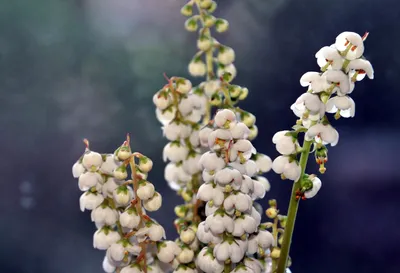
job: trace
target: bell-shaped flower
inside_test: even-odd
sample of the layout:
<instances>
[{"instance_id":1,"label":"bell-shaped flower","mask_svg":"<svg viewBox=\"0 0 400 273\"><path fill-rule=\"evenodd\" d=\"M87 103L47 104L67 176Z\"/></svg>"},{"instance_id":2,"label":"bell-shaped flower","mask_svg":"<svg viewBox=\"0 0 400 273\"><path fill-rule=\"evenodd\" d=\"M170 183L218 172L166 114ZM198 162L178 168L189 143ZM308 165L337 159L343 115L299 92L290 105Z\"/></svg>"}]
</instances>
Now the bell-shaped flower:
<instances>
[{"instance_id":1,"label":"bell-shaped flower","mask_svg":"<svg viewBox=\"0 0 400 273\"><path fill-rule=\"evenodd\" d=\"M307 72L300 78L300 82L301 86L305 87L309 87L309 90L312 90L313 93L319 93L324 91L328 89L329 85L326 79L326 77L322 76L321 73L317 72Z\"/></svg>"},{"instance_id":2,"label":"bell-shaped flower","mask_svg":"<svg viewBox=\"0 0 400 273\"><path fill-rule=\"evenodd\" d=\"M319 95L308 93L304 93L298 98L294 104L290 107L296 116L302 119L309 119L314 121L319 119L322 118L325 113L325 105L320 99Z\"/></svg>"},{"instance_id":3,"label":"bell-shaped flower","mask_svg":"<svg viewBox=\"0 0 400 273\"><path fill-rule=\"evenodd\" d=\"M253 191L251 195L252 200L261 199L265 196L266 190L266 189L262 183L256 180L253 180L254 187Z\"/></svg>"},{"instance_id":4,"label":"bell-shaped flower","mask_svg":"<svg viewBox=\"0 0 400 273\"><path fill-rule=\"evenodd\" d=\"M166 263L170 263L181 251L181 250L177 244L175 242L171 241L165 241L157 244L157 249L158 249L157 253L157 257L161 262Z\"/></svg>"},{"instance_id":5,"label":"bell-shaped flower","mask_svg":"<svg viewBox=\"0 0 400 273\"><path fill-rule=\"evenodd\" d=\"M172 121L164 126L163 129L164 136L170 141L175 141L177 140L186 138L190 136L192 130L191 127L182 123L179 123L175 121Z\"/></svg>"},{"instance_id":6,"label":"bell-shaped flower","mask_svg":"<svg viewBox=\"0 0 400 273\"><path fill-rule=\"evenodd\" d=\"M89 191L82 194L79 201L80 204L80 208L82 212L86 210L85 209L89 210L93 210L101 204L104 200L104 198L102 194L97 193L93 193Z\"/></svg>"},{"instance_id":7,"label":"bell-shaped flower","mask_svg":"<svg viewBox=\"0 0 400 273\"><path fill-rule=\"evenodd\" d=\"M202 184L199 189L197 193L197 199L199 199L203 201L213 201L214 204L218 206L222 204L224 199L224 195L223 188L216 186L215 188L213 185L209 184Z\"/></svg>"},{"instance_id":8,"label":"bell-shaped flower","mask_svg":"<svg viewBox=\"0 0 400 273\"><path fill-rule=\"evenodd\" d=\"M94 233L93 240L93 247L100 250L107 250L111 245L115 243L119 240L121 239L121 237L117 231L115 231L108 227L102 227L102 228L98 230Z\"/></svg>"},{"instance_id":9,"label":"bell-shaped flower","mask_svg":"<svg viewBox=\"0 0 400 273\"><path fill-rule=\"evenodd\" d=\"M115 189L113 193L113 198L117 206L124 207L125 207L130 203L134 196L134 194L131 188L124 185L122 185Z\"/></svg>"},{"instance_id":10,"label":"bell-shaped flower","mask_svg":"<svg viewBox=\"0 0 400 273\"><path fill-rule=\"evenodd\" d=\"M157 108L158 109L162 110L166 109L170 105L172 101L170 95L166 92L162 90L158 92L153 96L153 102Z\"/></svg>"},{"instance_id":11,"label":"bell-shaped flower","mask_svg":"<svg viewBox=\"0 0 400 273\"><path fill-rule=\"evenodd\" d=\"M176 80L176 91L180 93L181 94L187 94L192 88L192 84L188 79L180 78Z\"/></svg>"},{"instance_id":12,"label":"bell-shaped flower","mask_svg":"<svg viewBox=\"0 0 400 273\"><path fill-rule=\"evenodd\" d=\"M323 76L325 77L331 87L332 83L333 84L337 85L332 89L332 93L333 92L337 91L337 94L342 96L352 92L350 85L350 79L347 74L340 70L329 70L325 72L324 72Z\"/></svg>"},{"instance_id":13,"label":"bell-shaped flower","mask_svg":"<svg viewBox=\"0 0 400 273\"><path fill-rule=\"evenodd\" d=\"M321 180L317 177L313 177L311 180L312 184L312 188L304 192L304 196L308 199L312 198L317 194L320 189L322 185Z\"/></svg>"},{"instance_id":14,"label":"bell-shaped flower","mask_svg":"<svg viewBox=\"0 0 400 273\"><path fill-rule=\"evenodd\" d=\"M163 152L163 159L165 163L168 160L174 163L176 163L184 160L187 158L189 151L188 147L179 143L180 142L170 142L164 147Z\"/></svg>"},{"instance_id":15,"label":"bell-shaped flower","mask_svg":"<svg viewBox=\"0 0 400 273\"><path fill-rule=\"evenodd\" d=\"M145 238L146 237L147 237L152 241L156 242L162 240L160 239L165 239L165 232L164 228L160 225L155 223L152 223L148 226L146 226L138 230L135 235L139 238L144 240Z\"/></svg>"},{"instance_id":16,"label":"bell-shaped flower","mask_svg":"<svg viewBox=\"0 0 400 273\"><path fill-rule=\"evenodd\" d=\"M180 189L181 189L182 184L184 184L192 179L192 177L184 171L182 165L177 166L175 163L168 163L164 170L164 176L166 181L167 181L170 188L176 191Z\"/></svg>"},{"instance_id":17,"label":"bell-shaped flower","mask_svg":"<svg viewBox=\"0 0 400 273\"><path fill-rule=\"evenodd\" d=\"M214 120L215 125L220 128L224 128L227 129L231 128L231 126L235 125L236 121L236 117L235 113L231 110L227 109L222 109L224 110L219 110L216 114Z\"/></svg>"},{"instance_id":18,"label":"bell-shaped flower","mask_svg":"<svg viewBox=\"0 0 400 273\"><path fill-rule=\"evenodd\" d=\"M79 160L73 165L72 169L72 173L74 178L79 178L86 170L85 168Z\"/></svg>"},{"instance_id":19,"label":"bell-shaped flower","mask_svg":"<svg viewBox=\"0 0 400 273\"><path fill-rule=\"evenodd\" d=\"M106 255L103 260L102 265L103 270L107 273L114 273L116 269L116 266L111 263L109 259L108 259Z\"/></svg>"},{"instance_id":20,"label":"bell-shaped flower","mask_svg":"<svg viewBox=\"0 0 400 273\"><path fill-rule=\"evenodd\" d=\"M240 189L241 192L245 194L248 194L249 192L253 192L254 188L254 183L250 176L244 175L243 174L243 178L242 183Z\"/></svg>"},{"instance_id":21,"label":"bell-shaped flower","mask_svg":"<svg viewBox=\"0 0 400 273\"><path fill-rule=\"evenodd\" d=\"M143 204L144 208L148 211L155 211L159 210L162 204L162 197L160 193L156 192L155 193L151 198L144 201Z\"/></svg>"},{"instance_id":22,"label":"bell-shaped flower","mask_svg":"<svg viewBox=\"0 0 400 273\"><path fill-rule=\"evenodd\" d=\"M233 183L239 186L240 187L241 182L242 184L242 175L238 170L226 167L226 168L223 169L216 172L215 174L214 181L219 184L223 186L228 184Z\"/></svg>"},{"instance_id":23,"label":"bell-shaped flower","mask_svg":"<svg viewBox=\"0 0 400 273\"><path fill-rule=\"evenodd\" d=\"M355 113L355 103L354 101L351 97L347 96L336 96L329 99L326 105L326 111L329 113L339 113L340 115L341 116L345 118L354 117Z\"/></svg>"},{"instance_id":24,"label":"bell-shaped flower","mask_svg":"<svg viewBox=\"0 0 400 273\"><path fill-rule=\"evenodd\" d=\"M183 97L180 101L178 107L178 109L182 116L186 117L188 115L193 111L194 107L193 99L189 96L185 97Z\"/></svg>"},{"instance_id":25,"label":"bell-shaped flower","mask_svg":"<svg viewBox=\"0 0 400 273\"><path fill-rule=\"evenodd\" d=\"M255 162L260 173L266 173L270 171L272 167L272 161L270 157L264 154L258 153L256 155Z\"/></svg>"},{"instance_id":26,"label":"bell-shaped flower","mask_svg":"<svg viewBox=\"0 0 400 273\"><path fill-rule=\"evenodd\" d=\"M341 69L344 60L338 51L335 46L325 46L318 51L315 56L317 58L317 62L320 67L323 68L324 71L328 69L338 70Z\"/></svg>"},{"instance_id":27,"label":"bell-shaped flower","mask_svg":"<svg viewBox=\"0 0 400 273\"><path fill-rule=\"evenodd\" d=\"M199 253L197 256L196 260L196 264L199 269L206 273L222 273L224 269L224 262L221 262L214 258L212 249L208 247L204 247Z\"/></svg>"},{"instance_id":28,"label":"bell-shaped flower","mask_svg":"<svg viewBox=\"0 0 400 273\"><path fill-rule=\"evenodd\" d=\"M289 157L285 156L279 156L273 161L272 168L275 173L284 175L285 178L292 180L296 182L300 177L301 172L301 168L296 161L294 161L290 162Z\"/></svg>"},{"instance_id":29,"label":"bell-shaped flower","mask_svg":"<svg viewBox=\"0 0 400 273\"><path fill-rule=\"evenodd\" d=\"M205 75L207 70L206 65L201 59L194 59L189 63L188 70L191 75L195 77L200 77Z\"/></svg>"},{"instance_id":30,"label":"bell-shaped flower","mask_svg":"<svg viewBox=\"0 0 400 273\"><path fill-rule=\"evenodd\" d=\"M287 155L294 154L296 151L296 144L297 140L293 138L293 137L288 130L283 130L285 131L280 131L274 134L272 141L276 146L277 151L281 154L283 155Z\"/></svg>"},{"instance_id":31,"label":"bell-shaped flower","mask_svg":"<svg viewBox=\"0 0 400 273\"><path fill-rule=\"evenodd\" d=\"M199 137L201 146L209 148L208 144L209 136L213 131L213 129L209 127L203 127L199 132Z\"/></svg>"},{"instance_id":32,"label":"bell-shaped flower","mask_svg":"<svg viewBox=\"0 0 400 273\"><path fill-rule=\"evenodd\" d=\"M156 116L160 123L165 126L166 125L170 123L175 117L177 109L173 107L171 107L164 110L156 109Z\"/></svg>"},{"instance_id":33,"label":"bell-shaped flower","mask_svg":"<svg viewBox=\"0 0 400 273\"><path fill-rule=\"evenodd\" d=\"M263 268L263 267L260 261L254 258L245 257L244 262L245 267L251 270L252 270L253 273L261 273Z\"/></svg>"},{"instance_id":34,"label":"bell-shaped flower","mask_svg":"<svg viewBox=\"0 0 400 273\"><path fill-rule=\"evenodd\" d=\"M364 48L363 37L356 33L347 31L340 34L336 37L335 46L342 54L345 54L344 57L349 60L352 60L360 58L363 54L364 52ZM350 47L350 50L347 50L348 47Z\"/></svg>"},{"instance_id":35,"label":"bell-shaped flower","mask_svg":"<svg viewBox=\"0 0 400 273\"><path fill-rule=\"evenodd\" d=\"M234 225L234 221L230 216L226 214L222 211L217 211L212 215L208 216L205 221L205 230L211 230L212 233L216 234L220 234L226 231L230 233L233 231Z\"/></svg>"},{"instance_id":36,"label":"bell-shaped flower","mask_svg":"<svg viewBox=\"0 0 400 273\"><path fill-rule=\"evenodd\" d=\"M256 153L256 150L250 141L246 139L238 139L232 146L229 152L230 157L229 159L230 161L234 161L238 159L242 164L246 162L252 155Z\"/></svg>"},{"instance_id":37,"label":"bell-shaped flower","mask_svg":"<svg viewBox=\"0 0 400 273\"><path fill-rule=\"evenodd\" d=\"M118 211L109 207L108 205L103 204L95 208L91 213L91 218L92 222L95 222L97 228L99 228L106 225L106 226L110 226L114 225L117 221L119 216Z\"/></svg>"},{"instance_id":38,"label":"bell-shaped flower","mask_svg":"<svg viewBox=\"0 0 400 273\"><path fill-rule=\"evenodd\" d=\"M153 184L147 181L146 181L139 183L139 186L137 190L137 196L142 200L147 200L153 197L155 193L155 188Z\"/></svg>"},{"instance_id":39,"label":"bell-shaped flower","mask_svg":"<svg viewBox=\"0 0 400 273\"><path fill-rule=\"evenodd\" d=\"M248 195L240 192L238 193L229 195L224 201L224 209L227 211L231 210L234 208L239 211L241 212L245 212L252 208L253 203L251 197Z\"/></svg>"},{"instance_id":40,"label":"bell-shaped flower","mask_svg":"<svg viewBox=\"0 0 400 273\"><path fill-rule=\"evenodd\" d=\"M98 170L103 163L103 160L101 154L91 151L86 151L82 159L82 164L88 172L89 171L94 172Z\"/></svg>"},{"instance_id":41,"label":"bell-shaped flower","mask_svg":"<svg viewBox=\"0 0 400 273\"><path fill-rule=\"evenodd\" d=\"M270 248L274 243L274 238L272 234L268 231L264 231L262 230L258 232L257 237L258 246L264 249Z\"/></svg>"},{"instance_id":42,"label":"bell-shaped flower","mask_svg":"<svg viewBox=\"0 0 400 273\"><path fill-rule=\"evenodd\" d=\"M218 78L218 80L210 80L203 83L205 84L202 85L204 93L206 96L211 97L219 91L221 87L221 82Z\"/></svg>"},{"instance_id":43,"label":"bell-shaped flower","mask_svg":"<svg viewBox=\"0 0 400 273\"><path fill-rule=\"evenodd\" d=\"M113 195L113 193L116 188L118 188L117 180L113 177L107 177L107 178L106 182L102 185L101 189L102 193L105 198L114 196Z\"/></svg>"},{"instance_id":44,"label":"bell-shaped flower","mask_svg":"<svg viewBox=\"0 0 400 273\"><path fill-rule=\"evenodd\" d=\"M257 229L257 224L254 218L246 214L242 215L244 216L239 217L234 220L234 229L232 233L233 236L240 237L245 233L250 234L254 233Z\"/></svg>"},{"instance_id":45,"label":"bell-shaped flower","mask_svg":"<svg viewBox=\"0 0 400 273\"><path fill-rule=\"evenodd\" d=\"M211 152L208 152L204 153L199 161L199 162L201 169L205 169L208 171L216 172L224 168L226 165L225 161L221 158L215 153Z\"/></svg>"},{"instance_id":46,"label":"bell-shaped flower","mask_svg":"<svg viewBox=\"0 0 400 273\"><path fill-rule=\"evenodd\" d=\"M241 122L237 123L235 125L231 127L230 131L233 139L247 139L250 133L250 131L248 127L245 123Z\"/></svg>"},{"instance_id":47,"label":"bell-shaped flower","mask_svg":"<svg viewBox=\"0 0 400 273\"><path fill-rule=\"evenodd\" d=\"M220 64L217 69L217 75L219 78L223 76L226 73L230 73L231 77L230 76L230 80L232 80L236 77L237 73L237 70L234 64L232 63L228 65L224 65Z\"/></svg>"},{"instance_id":48,"label":"bell-shaped flower","mask_svg":"<svg viewBox=\"0 0 400 273\"><path fill-rule=\"evenodd\" d=\"M222 241L224 242L218 244L214 247L213 254L216 259L221 262L223 262L229 259L230 259L232 263L238 263L243 257L245 253L239 243L240 240L234 240L232 241Z\"/></svg>"},{"instance_id":49,"label":"bell-shaped flower","mask_svg":"<svg viewBox=\"0 0 400 273\"><path fill-rule=\"evenodd\" d=\"M113 171L117 168L122 164L115 156L114 154L107 154L103 163L100 168L100 172L107 175L111 176L113 175Z\"/></svg>"},{"instance_id":50,"label":"bell-shaped flower","mask_svg":"<svg viewBox=\"0 0 400 273\"><path fill-rule=\"evenodd\" d=\"M349 77L352 78L357 71L357 75L355 78L356 81L360 81L367 75L369 79L373 79L374 77L374 71L372 65L368 60L362 59L355 59L357 60L350 61L347 67L346 66L346 70L349 74Z\"/></svg>"},{"instance_id":51,"label":"bell-shaped flower","mask_svg":"<svg viewBox=\"0 0 400 273\"><path fill-rule=\"evenodd\" d=\"M205 226L205 222L203 220L198 226L197 232L196 233L197 237L202 243L207 244L211 242L211 243L216 244L222 242L222 237L214 234Z\"/></svg>"},{"instance_id":52,"label":"bell-shaped flower","mask_svg":"<svg viewBox=\"0 0 400 273\"><path fill-rule=\"evenodd\" d=\"M182 264L186 264L192 262L194 258L194 251L191 249L187 247L184 247L180 253L176 257L178 261Z\"/></svg>"},{"instance_id":53,"label":"bell-shaped flower","mask_svg":"<svg viewBox=\"0 0 400 273\"><path fill-rule=\"evenodd\" d=\"M79 189L82 191L86 191L95 186L99 183L101 183L103 182L103 178L102 177L99 173L95 172L85 172L79 176L78 183Z\"/></svg>"},{"instance_id":54,"label":"bell-shaped flower","mask_svg":"<svg viewBox=\"0 0 400 273\"><path fill-rule=\"evenodd\" d=\"M209 147L211 151L218 151L222 149L227 149L229 146L232 139L232 135L230 131L225 129L217 129L210 133L208 139L208 147Z\"/></svg>"},{"instance_id":55,"label":"bell-shaped flower","mask_svg":"<svg viewBox=\"0 0 400 273\"><path fill-rule=\"evenodd\" d=\"M266 192L268 192L269 191L271 187L270 183L267 178L266 178L262 176L256 176L255 179L256 180L263 185Z\"/></svg>"},{"instance_id":56,"label":"bell-shaped flower","mask_svg":"<svg viewBox=\"0 0 400 273\"><path fill-rule=\"evenodd\" d=\"M325 144L331 144L331 146L335 146L338 143L339 139L339 135L336 129L335 129L329 124L325 125L321 123L319 123L310 127L308 130L305 135L305 140L310 141L314 139L314 137L317 142L321 141Z\"/></svg>"},{"instance_id":57,"label":"bell-shaped flower","mask_svg":"<svg viewBox=\"0 0 400 273\"><path fill-rule=\"evenodd\" d=\"M235 58L235 53L233 49L229 47L223 46L222 45L219 49L217 57L218 62L224 65L228 65L234 62Z\"/></svg>"},{"instance_id":58,"label":"bell-shaped flower","mask_svg":"<svg viewBox=\"0 0 400 273\"><path fill-rule=\"evenodd\" d=\"M131 229L137 228L140 223L141 219L136 210L134 207L130 207L122 213L121 213L119 217L119 221L122 227L128 228Z\"/></svg>"},{"instance_id":59,"label":"bell-shaped flower","mask_svg":"<svg viewBox=\"0 0 400 273\"><path fill-rule=\"evenodd\" d=\"M189 155L186 160L184 160L182 164L182 169L183 167L184 171L190 175L193 175L197 173L202 170L199 167L199 163L201 156L201 154L196 153L194 154L189 154Z\"/></svg>"}]
</instances>

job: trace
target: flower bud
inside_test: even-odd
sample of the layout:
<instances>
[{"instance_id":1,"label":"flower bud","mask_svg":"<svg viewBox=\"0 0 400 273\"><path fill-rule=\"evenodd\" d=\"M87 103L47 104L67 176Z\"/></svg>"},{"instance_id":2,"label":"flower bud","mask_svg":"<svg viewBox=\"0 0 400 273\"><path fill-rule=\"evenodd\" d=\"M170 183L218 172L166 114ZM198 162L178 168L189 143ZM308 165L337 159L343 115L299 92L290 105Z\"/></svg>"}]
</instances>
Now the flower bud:
<instances>
[{"instance_id":1,"label":"flower bud","mask_svg":"<svg viewBox=\"0 0 400 273\"><path fill-rule=\"evenodd\" d=\"M127 186L121 186L114 190L113 197L116 203L121 206L125 206L128 205L131 200L133 196L131 191L129 190Z\"/></svg>"},{"instance_id":2,"label":"flower bud","mask_svg":"<svg viewBox=\"0 0 400 273\"><path fill-rule=\"evenodd\" d=\"M146 200L152 198L155 193L155 188L153 184L147 181L143 183L140 183L138 188L137 191L137 196L142 200Z\"/></svg>"},{"instance_id":3,"label":"flower bud","mask_svg":"<svg viewBox=\"0 0 400 273\"><path fill-rule=\"evenodd\" d=\"M102 157L99 153L91 151L87 152L86 152L82 160L82 164L86 169L86 170L94 172L98 170L103 162Z\"/></svg>"},{"instance_id":4,"label":"flower bud","mask_svg":"<svg viewBox=\"0 0 400 273\"><path fill-rule=\"evenodd\" d=\"M192 83L188 80L183 78L178 78L180 79L176 80L176 91L182 94L186 94L190 91L192 87Z\"/></svg>"},{"instance_id":5,"label":"flower bud","mask_svg":"<svg viewBox=\"0 0 400 273\"><path fill-rule=\"evenodd\" d=\"M121 165L121 166L114 170L113 173L114 177L118 180L122 180L126 179L128 175L127 170L125 165Z\"/></svg>"},{"instance_id":6,"label":"flower bud","mask_svg":"<svg viewBox=\"0 0 400 273\"><path fill-rule=\"evenodd\" d=\"M200 6L201 8L206 9L210 8L213 2L212 0L201 0L200 2Z\"/></svg>"},{"instance_id":7,"label":"flower bud","mask_svg":"<svg viewBox=\"0 0 400 273\"><path fill-rule=\"evenodd\" d=\"M269 208L266 210L266 214L268 218L273 219L276 217L278 212L276 208L271 208L273 207Z\"/></svg>"},{"instance_id":8,"label":"flower bud","mask_svg":"<svg viewBox=\"0 0 400 273\"><path fill-rule=\"evenodd\" d=\"M150 172L153 166L153 163L151 159L145 156L144 156L139 159L139 168L142 172L146 173Z\"/></svg>"},{"instance_id":9,"label":"flower bud","mask_svg":"<svg viewBox=\"0 0 400 273\"><path fill-rule=\"evenodd\" d=\"M195 59L190 62L188 67L189 73L193 76L204 76L206 72L206 66L204 62L199 59Z\"/></svg>"},{"instance_id":10,"label":"flower bud","mask_svg":"<svg viewBox=\"0 0 400 273\"><path fill-rule=\"evenodd\" d=\"M129 158L131 155L132 154L129 146L124 145L117 149L116 154L116 155L120 161L123 161Z\"/></svg>"},{"instance_id":11,"label":"flower bud","mask_svg":"<svg viewBox=\"0 0 400 273\"><path fill-rule=\"evenodd\" d=\"M228 30L229 26L229 24L227 20L219 18L219 20L218 18L215 24L215 27L216 31L220 33L225 32Z\"/></svg>"},{"instance_id":12,"label":"flower bud","mask_svg":"<svg viewBox=\"0 0 400 273\"><path fill-rule=\"evenodd\" d=\"M193 261L194 255L194 251L188 248L184 248L177 257L177 259L180 263L185 264L190 262Z\"/></svg>"},{"instance_id":13,"label":"flower bud","mask_svg":"<svg viewBox=\"0 0 400 273\"><path fill-rule=\"evenodd\" d=\"M248 137L248 140L252 141L252 140L256 138L258 134L258 127L256 125L252 125L254 126L249 127L250 131L250 133Z\"/></svg>"},{"instance_id":14,"label":"flower bud","mask_svg":"<svg viewBox=\"0 0 400 273\"><path fill-rule=\"evenodd\" d=\"M222 45L219 49L219 51L217 56L218 62L219 62L224 65L228 65L234 62L235 58L235 53L233 49L229 47L223 46Z\"/></svg>"},{"instance_id":15,"label":"flower bud","mask_svg":"<svg viewBox=\"0 0 400 273\"><path fill-rule=\"evenodd\" d=\"M191 228L187 228L189 229L183 230L181 231L180 235L180 239L183 243L187 244L191 244L194 240L196 236L195 232Z\"/></svg>"},{"instance_id":16,"label":"flower bud","mask_svg":"<svg viewBox=\"0 0 400 273\"><path fill-rule=\"evenodd\" d=\"M197 30L198 28L198 23L196 19L192 17L188 19L187 19L185 23L185 27L187 31L193 32Z\"/></svg>"},{"instance_id":17,"label":"flower bud","mask_svg":"<svg viewBox=\"0 0 400 273\"><path fill-rule=\"evenodd\" d=\"M205 15L204 18L203 17L205 27L211 28L210 27L214 26L215 22L216 22L216 18L213 16L209 14L207 15Z\"/></svg>"},{"instance_id":18,"label":"flower bud","mask_svg":"<svg viewBox=\"0 0 400 273\"><path fill-rule=\"evenodd\" d=\"M156 192L153 197L144 201L143 204L144 208L148 211L156 211L161 207L162 203L162 197L160 193Z\"/></svg>"},{"instance_id":19,"label":"flower bud","mask_svg":"<svg viewBox=\"0 0 400 273\"><path fill-rule=\"evenodd\" d=\"M198 49L202 51L206 51L210 49L212 45L212 40L209 38L211 37L203 36L197 40L197 45Z\"/></svg>"},{"instance_id":20,"label":"flower bud","mask_svg":"<svg viewBox=\"0 0 400 273\"><path fill-rule=\"evenodd\" d=\"M187 4L183 6L180 11L182 15L187 16L187 17L192 16L193 12L193 6L189 4Z\"/></svg>"}]
</instances>

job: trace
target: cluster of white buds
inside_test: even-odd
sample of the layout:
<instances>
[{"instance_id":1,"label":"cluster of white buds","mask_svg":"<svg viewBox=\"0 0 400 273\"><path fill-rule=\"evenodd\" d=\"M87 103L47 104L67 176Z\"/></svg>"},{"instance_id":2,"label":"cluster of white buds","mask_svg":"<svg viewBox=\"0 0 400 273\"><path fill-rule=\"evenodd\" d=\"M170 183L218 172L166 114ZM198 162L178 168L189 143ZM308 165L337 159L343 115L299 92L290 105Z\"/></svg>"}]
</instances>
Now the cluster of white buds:
<instances>
[{"instance_id":1,"label":"cluster of white buds","mask_svg":"<svg viewBox=\"0 0 400 273\"><path fill-rule=\"evenodd\" d=\"M259 160L259 164L250 159L256 151L251 142L247 139L250 132L249 128L242 122L232 110L224 109L216 113L213 124L213 128L205 127L201 137L202 142L206 142L210 151L203 154L199 162L202 169L204 184L200 186L197 197L206 202L206 220L198 225L197 238L203 243L208 245L204 247L196 259L196 263L200 270L209 273L222 272L227 267L234 272L242 267L247 268L252 261L247 255L252 255L258 252L265 252L273 243L273 237L269 232L257 230L261 220L259 212L253 206L253 201L264 197L267 187L261 182L252 178L256 176L260 169L270 170L271 160ZM254 263L260 263L254 259ZM237 267L231 267L234 263Z\"/></svg>"},{"instance_id":2,"label":"cluster of white buds","mask_svg":"<svg viewBox=\"0 0 400 273\"><path fill-rule=\"evenodd\" d=\"M316 54L317 62L322 72L308 72L303 75L300 80L301 85L308 88L307 92L301 95L290 108L299 119L291 131L282 131L275 134L272 140L280 154L273 162L273 170L284 178L296 181L302 181L297 198L307 199L315 196L321 186L321 181L313 175L301 177L305 167L298 160L298 155L304 153L308 155L311 145L314 145L314 151L317 164L320 166L319 170L322 174L326 171L325 164L327 160L327 144L334 146L338 143L339 135L337 131L328 120L328 113L334 113L334 119L354 117L355 113L355 103L349 95L354 90L355 82L363 79L366 75L372 80L374 73L371 63L363 57L364 49L364 40L368 37L368 32L363 37L353 32L344 32L338 35L334 44L321 48ZM299 145L298 136L300 132L305 132L303 148Z\"/></svg>"},{"instance_id":3,"label":"cluster of white buds","mask_svg":"<svg viewBox=\"0 0 400 273\"><path fill-rule=\"evenodd\" d=\"M107 273L117 272L121 273L164 272L168 269L168 264L172 262L175 257L180 254L180 250L174 242L163 241L165 234L164 228L146 214L146 211L156 211L161 207L162 201L161 194L155 191L154 185L146 179L154 163L149 158L139 153L131 151L129 135L126 141L112 154L100 154L89 149L89 142L85 139L86 148L85 152L72 168L73 176L79 180L78 184L81 191L85 191L80 198L80 207L82 211L91 209L91 218L97 228L93 238L93 247L107 252L103 262L103 268ZM128 179L128 171L130 167L131 179Z\"/></svg>"},{"instance_id":4,"label":"cluster of white buds","mask_svg":"<svg viewBox=\"0 0 400 273\"><path fill-rule=\"evenodd\" d=\"M185 204L180 205L175 208L175 212L178 217L175 221L175 225L179 236L176 243L180 250L180 254L176 258L173 264L176 273L185 270L195 270L194 258L199 250L199 242L195 235L200 218L198 214L199 210L199 203L196 197L196 193L202 181L201 176L201 170L198 163L200 159L202 152L200 144L199 131L201 127L201 123L206 111L207 99L196 87L192 88L191 82L185 78L171 77L165 86L154 95L153 101L157 108L156 112L159 120L164 126L163 129L164 135L170 142L164 147L163 154L164 161L169 161L165 169L165 178L172 189L177 191L180 196L185 200Z\"/></svg>"}]
</instances>

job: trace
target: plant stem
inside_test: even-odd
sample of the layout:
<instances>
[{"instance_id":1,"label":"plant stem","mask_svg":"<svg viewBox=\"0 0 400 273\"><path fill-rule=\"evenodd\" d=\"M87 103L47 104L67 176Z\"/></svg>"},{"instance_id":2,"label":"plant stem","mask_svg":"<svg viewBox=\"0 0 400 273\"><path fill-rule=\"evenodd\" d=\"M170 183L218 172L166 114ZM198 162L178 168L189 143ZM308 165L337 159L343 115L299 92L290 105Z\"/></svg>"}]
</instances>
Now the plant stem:
<instances>
[{"instance_id":1,"label":"plant stem","mask_svg":"<svg viewBox=\"0 0 400 273\"><path fill-rule=\"evenodd\" d=\"M231 272L231 264L225 264L224 267L224 273L228 273Z\"/></svg>"},{"instance_id":2,"label":"plant stem","mask_svg":"<svg viewBox=\"0 0 400 273\"><path fill-rule=\"evenodd\" d=\"M313 142L311 141L303 141L303 150L301 154L300 161L299 163L301 168L301 173L299 181L294 183L293 186L289 205L286 225L281 249L280 256L278 263L278 267L276 273L285 273L287 261L288 259L291 241L294 229L295 222L299 204L300 198L298 201L296 198L296 191L300 189L301 185L301 180L304 176L307 163L311 146Z\"/></svg>"}]
</instances>

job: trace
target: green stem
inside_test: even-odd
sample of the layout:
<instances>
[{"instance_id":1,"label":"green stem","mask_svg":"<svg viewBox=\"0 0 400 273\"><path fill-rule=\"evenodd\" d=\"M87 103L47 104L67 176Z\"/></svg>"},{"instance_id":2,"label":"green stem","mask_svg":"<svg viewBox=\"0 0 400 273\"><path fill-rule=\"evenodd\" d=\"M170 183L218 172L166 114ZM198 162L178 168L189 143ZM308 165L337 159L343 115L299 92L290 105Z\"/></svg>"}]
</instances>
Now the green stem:
<instances>
[{"instance_id":1,"label":"green stem","mask_svg":"<svg viewBox=\"0 0 400 273\"><path fill-rule=\"evenodd\" d=\"M231 264L225 264L224 267L224 273L228 273L231 272Z\"/></svg>"},{"instance_id":2,"label":"green stem","mask_svg":"<svg viewBox=\"0 0 400 273\"><path fill-rule=\"evenodd\" d=\"M301 185L301 180L304 175L310 150L313 141L304 141L303 146L303 151L302 151L299 164L300 164L301 170L300 180L294 183L293 186L289 205L286 225L281 249L280 256L278 263L278 267L276 273L285 273L291 242L292 237L297 213L300 200L296 200L296 191L300 189Z\"/></svg>"}]
</instances>

